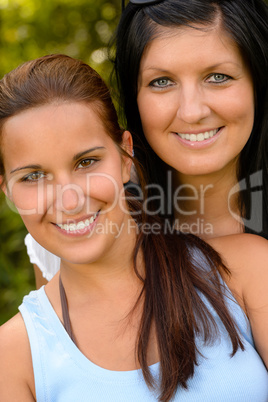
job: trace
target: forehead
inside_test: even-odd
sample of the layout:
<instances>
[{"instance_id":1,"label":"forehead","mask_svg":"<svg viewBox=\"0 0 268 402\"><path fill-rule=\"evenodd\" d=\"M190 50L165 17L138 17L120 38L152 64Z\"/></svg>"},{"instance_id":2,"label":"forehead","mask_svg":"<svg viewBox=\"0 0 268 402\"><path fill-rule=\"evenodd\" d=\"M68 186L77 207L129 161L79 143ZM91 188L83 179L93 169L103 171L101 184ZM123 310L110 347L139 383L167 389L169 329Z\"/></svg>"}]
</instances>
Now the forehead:
<instances>
[{"instance_id":1,"label":"forehead","mask_svg":"<svg viewBox=\"0 0 268 402\"><path fill-rule=\"evenodd\" d=\"M243 63L242 55L235 41L226 31L221 24L212 24L206 26L196 24L192 26L168 27L159 26L153 39L148 43L142 56L140 68L142 69L152 62L161 63L166 63L175 59L180 62L191 56L191 59L200 59L209 58L214 59L218 58L217 62L226 61L226 57L238 60Z\"/></svg>"},{"instance_id":2,"label":"forehead","mask_svg":"<svg viewBox=\"0 0 268 402\"><path fill-rule=\"evenodd\" d=\"M37 160L43 157L44 161L48 156L53 156L55 160L64 155L72 155L84 149L101 145L106 147L113 143L110 137L106 132L105 128L98 114L90 104L80 103L61 103L59 104L51 104L29 109L9 118L5 123L3 128L2 143L3 155L5 166L8 161L19 159L25 162L31 158Z\"/></svg>"},{"instance_id":3,"label":"forehead","mask_svg":"<svg viewBox=\"0 0 268 402\"><path fill-rule=\"evenodd\" d=\"M58 101L36 107L32 107L10 117L6 121L3 126L3 142L9 142L11 138L15 137L18 139L16 140L25 138L33 140L37 137L40 139L47 136L49 138L57 137L60 138L62 133L64 133L66 137L76 132L77 136L85 130L89 136L95 133L94 127L102 133L106 130L97 110L97 106L93 103L73 102L68 102ZM80 131L82 127L84 130Z\"/></svg>"}]
</instances>

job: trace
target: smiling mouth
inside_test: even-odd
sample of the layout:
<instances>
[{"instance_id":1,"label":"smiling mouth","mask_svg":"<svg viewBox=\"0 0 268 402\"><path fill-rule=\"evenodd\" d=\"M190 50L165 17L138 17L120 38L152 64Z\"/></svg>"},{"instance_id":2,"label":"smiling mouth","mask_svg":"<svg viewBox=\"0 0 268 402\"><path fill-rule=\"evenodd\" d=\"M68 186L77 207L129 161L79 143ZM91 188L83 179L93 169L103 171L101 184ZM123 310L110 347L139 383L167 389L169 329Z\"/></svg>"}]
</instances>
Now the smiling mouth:
<instances>
[{"instance_id":1,"label":"smiling mouth","mask_svg":"<svg viewBox=\"0 0 268 402\"><path fill-rule=\"evenodd\" d=\"M88 227L95 221L99 214L99 211L98 211L89 219L84 220L76 223L64 224L56 224L59 228L68 232L74 232L76 231L83 230Z\"/></svg>"},{"instance_id":2,"label":"smiling mouth","mask_svg":"<svg viewBox=\"0 0 268 402\"><path fill-rule=\"evenodd\" d=\"M215 136L219 131L222 127L219 128L201 133L196 134L188 133L176 133L179 137L190 142L201 142L209 139Z\"/></svg>"}]
</instances>

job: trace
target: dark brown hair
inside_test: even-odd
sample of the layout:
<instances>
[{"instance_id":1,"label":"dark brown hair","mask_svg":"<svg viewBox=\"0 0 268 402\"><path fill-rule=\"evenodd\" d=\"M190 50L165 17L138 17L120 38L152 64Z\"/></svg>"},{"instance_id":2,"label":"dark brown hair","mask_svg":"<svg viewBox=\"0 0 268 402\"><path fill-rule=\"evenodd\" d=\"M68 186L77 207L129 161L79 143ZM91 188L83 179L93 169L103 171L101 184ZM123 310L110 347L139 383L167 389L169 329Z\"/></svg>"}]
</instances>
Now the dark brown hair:
<instances>
[{"instance_id":1,"label":"dark brown hair","mask_svg":"<svg viewBox=\"0 0 268 402\"><path fill-rule=\"evenodd\" d=\"M119 103L126 120L127 129L136 134L134 141L135 154L146 168L150 180L164 187L167 178L166 173L167 167L151 148L144 134L137 102L138 80L141 59L149 43L164 32L165 28L176 30L180 27L188 26L194 28L202 25L204 29L215 26L218 21L225 31L238 47L250 71L254 86L255 96L255 113L253 130L247 143L241 152L238 163L237 182L244 183L240 192L239 207L241 216L244 220L245 232L258 234L268 239L268 115L267 111L268 107L268 13L267 0L165 0L146 5L140 5L129 2L121 16L114 41L116 48L116 52L111 52L111 58L114 62L114 72L120 95ZM256 190L258 186L262 192L257 205ZM166 212L173 207L167 198Z\"/></svg>"},{"instance_id":2,"label":"dark brown hair","mask_svg":"<svg viewBox=\"0 0 268 402\"><path fill-rule=\"evenodd\" d=\"M165 222L156 216L147 215L142 209L142 205L135 195L126 190L130 212L142 211L134 216L138 225L157 223L160 229L156 233L140 230L134 252L135 272L144 285L141 293L133 310L141 300L144 305L137 341L137 355L148 387L154 387L155 383L148 366L148 346L149 336L154 326L156 334L160 359L161 377L158 391L160 401L169 401L174 395L178 386L187 388L187 380L193 376L199 353L195 340L195 336L202 336L204 343L213 341L217 335L217 325L213 317L208 304L204 300L204 295L221 320L231 340L233 356L238 349L243 347L234 322L225 304L219 270L229 271L222 263L220 256L206 243L195 236L165 230ZM107 132L119 147L122 141L122 131L118 125L117 116L107 87L99 75L85 63L63 55L50 55L26 63L6 75L0 82L0 135L4 123L8 118L28 109L55 102L70 101L90 103L94 107L104 124ZM137 260L139 250L143 251L145 266L145 277L141 276ZM141 186L143 182L141 171L137 165ZM1 174L5 174L1 157Z\"/></svg>"}]
</instances>

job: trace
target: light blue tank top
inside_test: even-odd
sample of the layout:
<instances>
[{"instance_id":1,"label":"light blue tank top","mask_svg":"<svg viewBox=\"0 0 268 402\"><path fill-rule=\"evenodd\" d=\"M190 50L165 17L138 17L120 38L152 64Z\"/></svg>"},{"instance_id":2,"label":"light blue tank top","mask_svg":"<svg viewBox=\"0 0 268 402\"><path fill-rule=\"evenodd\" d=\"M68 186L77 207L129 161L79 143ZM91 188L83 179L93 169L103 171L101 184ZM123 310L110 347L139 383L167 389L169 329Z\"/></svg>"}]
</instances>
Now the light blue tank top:
<instances>
[{"instance_id":1,"label":"light blue tank top","mask_svg":"<svg viewBox=\"0 0 268 402\"><path fill-rule=\"evenodd\" d=\"M24 298L23 303L19 308L24 320L30 341L35 381L37 402L141 402L157 401L157 394L149 390L144 381L141 370L125 371L111 371L97 366L85 357L70 339L49 301L43 288L32 292ZM188 381L189 390L178 388L173 402L268 402L268 373L262 361L254 347L249 324L242 310L233 299L227 297L226 301L239 327L245 347L245 351L240 350L231 358L231 343L221 322L210 305L209 306L219 326L220 336L213 345L204 345L201 339L197 339L199 349L202 354L195 369L194 377ZM159 363L149 367L157 380L159 373Z\"/></svg>"}]
</instances>

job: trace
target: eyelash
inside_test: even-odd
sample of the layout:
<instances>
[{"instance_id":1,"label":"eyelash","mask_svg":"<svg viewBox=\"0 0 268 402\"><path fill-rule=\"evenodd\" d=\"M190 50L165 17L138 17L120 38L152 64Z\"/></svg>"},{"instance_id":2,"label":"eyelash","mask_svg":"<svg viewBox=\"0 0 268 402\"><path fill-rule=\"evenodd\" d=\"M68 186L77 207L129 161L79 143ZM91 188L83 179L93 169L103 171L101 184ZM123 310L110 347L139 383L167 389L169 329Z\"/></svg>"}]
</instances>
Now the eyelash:
<instances>
[{"instance_id":1,"label":"eyelash","mask_svg":"<svg viewBox=\"0 0 268 402\"><path fill-rule=\"evenodd\" d=\"M170 78L166 77L161 77L156 79L155 79L149 83L149 87L151 87L159 89L165 89L174 85L173 81ZM208 82L211 77L221 76L225 78L219 81L212 81L209 83L216 84L222 84L227 82L233 78L225 74L219 73L211 73L206 79ZM171 84L159 85L160 81L165 81L170 83ZM158 86L157 84L158 82Z\"/></svg>"},{"instance_id":2,"label":"eyelash","mask_svg":"<svg viewBox=\"0 0 268 402\"><path fill-rule=\"evenodd\" d=\"M44 178L45 174L43 172L37 171L35 172L33 172L25 176L21 179L22 182L26 182L33 183L37 182L41 179L40 178L36 179L31 179L30 177L34 175L43 175Z\"/></svg>"},{"instance_id":3,"label":"eyelash","mask_svg":"<svg viewBox=\"0 0 268 402\"><path fill-rule=\"evenodd\" d=\"M228 75L220 73L212 73L214 74L210 74L207 78L208 81L211 77L221 76L225 78L220 81L214 81L211 83L216 84L222 84L227 82L232 79L232 77Z\"/></svg>"},{"instance_id":4,"label":"eyelash","mask_svg":"<svg viewBox=\"0 0 268 402\"><path fill-rule=\"evenodd\" d=\"M77 169L83 169L89 168L93 163L94 165L94 163L99 161L99 159L95 158L85 158L78 162L77 167ZM80 165L84 162L89 162L91 163L86 166L82 166L81 168L79 168L79 164Z\"/></svg>"},{"instance_id":5,"label":"eyelash","mask_svg":"<svg viewBox=\"0 0 268 402\"><path fill-rule=\"evenodd\" d=\"M168 87L173 85L173 81L167 77L161 77L156 79L155 79L149 83L149 86L152 87L159 89L164 89ZM160 85L156 85L157 81L159 83L161 81L166 81L171 83L172 84L164 85L165 86Z\"/></svg>"},{"instance_id":6,"label":"eyelash","mask_svg":"<svg viewBox=\"0 0 268 402\"><path fill-rule=\"evenodd\" d=\"M35 183L37 182L46 176L44 172L38 171L25 175L21 180L22 182ZM82 160L77 164L77 168L75 169L86 169L90 167L93 163L98 161L98 159L91 158L87 158ZM78 167L84 162L91 162L86 166ZM40 175L43 176L35 179L31 178L31 177L35 175Z\"/></svg>"}]
</instances>

